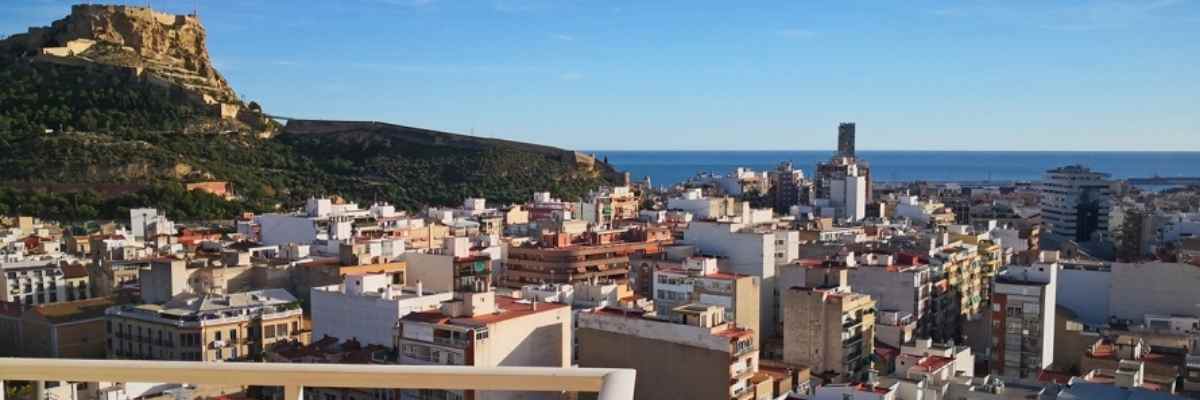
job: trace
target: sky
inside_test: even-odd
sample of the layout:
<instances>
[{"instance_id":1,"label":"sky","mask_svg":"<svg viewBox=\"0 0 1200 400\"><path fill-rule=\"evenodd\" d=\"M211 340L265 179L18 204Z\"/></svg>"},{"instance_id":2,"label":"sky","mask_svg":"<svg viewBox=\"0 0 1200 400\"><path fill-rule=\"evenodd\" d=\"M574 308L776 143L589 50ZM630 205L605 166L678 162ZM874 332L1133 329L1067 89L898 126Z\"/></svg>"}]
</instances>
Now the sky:
<instances>
[{"instance_id":1,"label":"sky","mask_svg":"<svg viewBox=\"0 0 1200 400\"><path fill-rule=\"evenodd\" d=\"M1200 0L1020 0L910 1L814 0L741 2L688 0L152 0L152 7L183 14L197 7L209 34L209 49L216 67L245 99L258 101L270 114L298 118L369 120L588 150L813 150L835 148L838 122L855 121L860 150L1200 150ZM56 0L0 0L0 37L66 16L71 2ZM145 5L145 0L116 2Z\"/></svg>"}]
</instances>

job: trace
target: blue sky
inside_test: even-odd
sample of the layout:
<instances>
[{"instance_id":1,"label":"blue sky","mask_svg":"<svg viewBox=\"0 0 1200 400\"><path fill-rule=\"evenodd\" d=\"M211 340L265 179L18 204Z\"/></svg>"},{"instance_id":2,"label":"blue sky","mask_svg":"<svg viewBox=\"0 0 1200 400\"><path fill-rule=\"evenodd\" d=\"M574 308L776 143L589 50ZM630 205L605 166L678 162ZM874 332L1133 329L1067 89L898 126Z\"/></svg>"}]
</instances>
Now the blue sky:
<instances>
[{"instance_id":1,"label":"blue sky","mask_svg":"<svg viewBox=\"0 0 1200 400\"><path fill-rule=\"evenodd\" d=\"M217 66L243 97L261 102L270 113L296 117L374 120L582 149L831 149L839 121L857 121L860 149L1035 150L1200 150L1200 0L807 1L753 2L646 0L200 0L200 13L209 33L209 47ZM0 0L0 35L23 31L27 25L44 25L68 13L70 2L54 0ZM152 0L154 7L178 13L191 12L194 0Z\"/></svg>"}]
</instances>

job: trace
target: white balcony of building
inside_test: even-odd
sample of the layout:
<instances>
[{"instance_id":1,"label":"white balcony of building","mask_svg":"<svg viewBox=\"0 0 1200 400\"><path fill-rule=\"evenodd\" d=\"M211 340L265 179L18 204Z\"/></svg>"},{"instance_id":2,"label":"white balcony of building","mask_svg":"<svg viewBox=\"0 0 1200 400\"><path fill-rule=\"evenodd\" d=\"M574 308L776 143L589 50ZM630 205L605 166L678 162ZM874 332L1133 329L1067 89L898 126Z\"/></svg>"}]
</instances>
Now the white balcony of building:
<instances>
[{"instance_id":1,"label":"white balcony of building","mask_svg":"<svg viewBox=\"0 0 1200 400\"><path fill-rule=\"evenodd\" d=\"M597 400L632 400L636 373L629 369L522 367L485 368L481 367L384 365L257 363L222 363L198 362L53 359L0 358L0 400L4 400L4 381L42 382L144 382L183 383L193 385L230 385L270 387L283 387L284 400L304 400L304 388L419 389L524 392L598 392Z\"/></svg>"}]
</instances>

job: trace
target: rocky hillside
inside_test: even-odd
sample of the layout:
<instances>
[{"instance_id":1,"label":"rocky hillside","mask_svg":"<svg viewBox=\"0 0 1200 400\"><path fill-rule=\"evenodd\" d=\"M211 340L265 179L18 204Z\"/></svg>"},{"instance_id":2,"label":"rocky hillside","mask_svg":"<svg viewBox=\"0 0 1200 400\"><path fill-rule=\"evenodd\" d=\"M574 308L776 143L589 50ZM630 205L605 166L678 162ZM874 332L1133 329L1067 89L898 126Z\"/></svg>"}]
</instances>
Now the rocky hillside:
<instances>
[{"instance_id":1,"label":"rocky hillside","mask_svg":"<svg viewBox=\"0 0 1200 400\"><path fill-rule=\"evenodd\" d=\"M208 108L208 113L225 121L226 129L250 130L263 134L270 134L272 125L257 111L241 103L236 93L213 66L207 50L205 29L197 17L189 15L173 15L142 7L107 5L76 5L71 8L70 14L46 27L32 27L26 33L14 35L0 42L0 55L29 62L79 66L106 67L109 75L132 76L161 87L178 89L187 96L187 100Z\"/></svg>"},{"instance_id":2,"label":"rocky hillside","mask_svg":"<svg viewBox=\"0 0 1200 400\"><path fill-rule=\"evenodd\" d=\"M168 15L137 7L85 5L73 7L69 16L50 25L0 41L0 136L0 214L21 213L63 220L122 217L132 205L162 206L179 219L229 218L239 209L266 211L300 204L310 195L339 194L356 201L388 200L403 208L455 204L467 196L481 196L504 202L525 201L533 191L551 191L564 198L576 198L599 185L616 182L620 176L611 167L575 152L544 146L372 122L291 121L280 135L278 124L266 118L256 104L243 104L209 61L203 26L193 17ZM226 181L230 183L238 197L231 200L182 189L187 182Z\"/></svg>"},{"instance_id":3,"label":"rocky hillside","mask_svg":"<svg viewBox=\"0 0 1200 400\"><path fill-rule=\"evenodd\" d=\"M114 65L143 69L164 79L209 97L215 102L236 103L237 96L227 82L213 67L207 51L205 30L196 17L161 13L142 7L103 5L75 5L68 16L45 27L30 28L28 33L11 36L0 47L30 55L67 58L74 57Z\"/></svg>"}]
</instances>

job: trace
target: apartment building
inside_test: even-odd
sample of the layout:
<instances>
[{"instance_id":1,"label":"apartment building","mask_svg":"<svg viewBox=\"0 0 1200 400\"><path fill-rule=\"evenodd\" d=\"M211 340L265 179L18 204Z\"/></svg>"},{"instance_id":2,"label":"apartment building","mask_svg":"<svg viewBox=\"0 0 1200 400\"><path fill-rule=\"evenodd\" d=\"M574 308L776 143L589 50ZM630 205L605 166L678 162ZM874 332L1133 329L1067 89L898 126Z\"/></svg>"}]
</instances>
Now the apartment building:
<instances>
[{"instance_id":1,"label":"apartment building","mask_svg":"<svg viewBox=\"0 0 1200 400\"><path fill-rule=\"evenodd\" d=\"M426 291L422 281L406 288L403 273L364 273L345 276L343 284L312 288L310 296L313 336L318 338L329 337L351 338L364 345L391 346L394 342L394 329L400 318L409 313L435 310L439 308L441 303L453 299L453 294L447 291L439 292Z\"/></svg>"},{"instance_id":2,"label":"apartment building","mask_svg":"<svg viewBox=\"0 0 1200 400\"><path fill-rule=\"evenodd\" d=\"M483 367L511 366L566 367L571 366L572 326L571 306L565 304L545 303L496 295L492 291L456 293L454 300L444 303L439 310L410 313L401 318L395 331L394 346L399 352L398 363L413 365L459 365ZM401 399L429 400L434 399L558 399L559 393L522 394L491 391L487 392L428 390L405 390L401 392Z\"/></svg>"},{"instance_id":3,"label":"apartment building","mask_svg":"<svg viewBox=\"0 0 1200 400\"><path fill-rule=\"evenodd\" d=\"M770 174L770 184L774 194L774 207L776 212L788 213L793 206L807 205L813 203L813 183L805 178L803 170L794 168L791 162L782 162Z\"/></svg>"},{"instance_id":4,"label":"apartment building","mask_svg":"<svg viewBox=\"0 0 1200 400\"><path fill-rule=\"evenodd\" d=\"M638 237L637 232L621 231L587 232L579 240L562 231L545 237L538 242L508 248L508 253L500 279L499 286L517 288L529 284L554 283L575 283L597 279L602 280L625 281L629 277L631 256L658 253L662 245L670 243L670 232L655 230L654 235Z\"/></svg>"},{"instance_id":5,"label":"apartment building","mask_svg":"<svg viewBox=\"0 0 1200 400\"><path fill-rule=\"evenodd\" d=\"M864 160L857 158L854 149L854 126L851 122L849 125L843 124L839 126L839 151L828 161L817 164L814 181L817 199L832 199L835 188L834 181L847 176L861 177L865 186L862 191L865 195L862 199L863 204L870 203L872 199L872 189L870 169L869 164Z\"/></svg>"},{"instance_id":6,"label":"apartment building","mask_svg":"<svg viewBox=\"0 0 1200 400\"><path fill-rule=\"evenodd\" d=\"M953 211L943 203L925 200L921 200L918 196L906 196L900 196L895 206L894 215L899 218L907 218L915 224L922 226L945 226L956 222L956 217Z\"/></svg>"},{"instance_id":7,"label":"apartment building","mask_svg":"<svg viewBox=\"0 0 1200 400\"><path fill-rule=\"evenodd\" d=\"M174 222L170 221L164 214L160 214L158 210L151 208L139 208L130 210L130 227L133 238L139 240L149 240L159 235L171 235L175 234Z\"/></svg>"},{"instance_id":8,"label":"apartment building","mask_svg":"<svg viewBox=\"0 0 1200 400\"><path fill-rule=\"evenodd\" d=\"M715 220L735 216L741 213L741 204L731 197L711 197L705 196L703 190L699 188L692 188L685 191L679 196L667 199L667 209L691 213L697 220Z\"/></svg>"},{"instance_id":9,"label":"apartment building","mask_svg":"<svg viewBox=\"0 0 1200 400\"><path fill-rule=\"evenodd\" d=\"M640 207L639 198L628 186L617 186L613 187L603 187L589 193L586 201L582 202L578 208L579 212L579 218L593 224L605 227L611 227L614 221L629 220L637 219L638 211Z\"/></svg>"},{"instance_id":10,"label":"apartment building","mask_svg":"<svg viewBox=\"0 0 1200 400\"><path fill-rule=\"evenodd\" d=\"M866 253L858 256L854 267L848 269L848 283L857 292L868 295L877 302L877 308L882 312L893 312L905 315L916 324L915 336L922 337L941 336L943 328L934 323L933 304L933 287L932 272L928 264L912 254Z\"/></svg>"},{"instance_id":11,"label":"apartment building","mask_svg":"<svg viewBox=\"0 0 1200 400\"><path fill-rule=\"evenodd\" d=\"M1002 377L1023 380L1033 379L1054 361L1054 343L1057 282L1058 270L1062 267L1057 262L1057 253L1044 253L1041 262L1026 266L1010 265L995 278L990 313L992 344L990 358L991 373Z\"/></svg>"},{"instance_id":12,"label":"apartment building","mask_svg":"<svg viewBox=\"0 0 1200 400\"><path fill-rule=\"evenodd\" d=\"M728 269L724 272L759 277L762 285L759 304L760 312L759 329L765 338L777 335L780 311L779 294L777 287L777 266L789 263L797 259L799 255L799 235L797 231L777 229L770 225L753 225L736 222L714 221L692 221L684 233L683 243L694 246L701 255L719 258Z\"/></svg>"},{"instance_id":13,"label":"apartment building","mask_svg":"<svg viewBox=\"0 0 1200 400\"><path fill-rule=\"evenodd\" d=\"M79 280L78 269L69 265L77 263L74 259L62 256L33 256L23 258L19 261L7 262L0 262L0 301L19 303L27 305L49 304L67 301L71 298L78 298L79 294L77 287ZM82 292L90 298L90 292L85 285ZM71 271L72 275L69 279L64 269Z\"/></svg>"},{"instance_id":14,"label":"apartment building","mask_svg":"<svg viewBox=\"0 0 1200 400\"><path fill-rule=\"evenodd\" d=\"M210 361L255 359L274 343L283 340L306 342L308 335L303 325L303 313L296 298L283 289L268 289L223 295L206 295L182 294L161 305L151 304L115 306L106 310L107 345L109 358L159 360Z\"/></svg>"},{"instance_id":15,"label":"apartment building","mask_svg":"<svg viewBox=\"0 0 1200 400\"><path fill-rule=\"evenodd\" d=\"M1073 240L1079 242L1091 240L1094 235L1107 236L1109 224L1108 220L1112 203L1110 174L1095 172L1081 165L1070 165L1046 171L1040 188L1040 199L1041 215L1044 233L1060 240Z\"/></svg>"},{"instance_id":16,"label":"apartment building","mask_svg":"<svg viewBox=\"0 0 1200 400\"><path fill-rule=\"evenodd\" d=\"M653 300L659 314L667 315L678 306L694 303L724 307L724 319L740 327L755 330L759 327L759 314L761 282L758 277L718 272L718 259L707 257L689 257L682 261L681 268L659 269L654 272ZM756 332L755 342L760 343Z\"/></svg>"},{"instance_id":17,"label":"apartment building","mask_svg":"<svg viewBox=\"0 0 1200 400\"><path fill-rule=\"evenodd\" d=\"M725 312L722 307L697 304L687 304L675 308L665 315L647 315L626 310L598 309L580 313L578 318L579 362L580 367L609 368L628 368L637 370L638 376L635 386L635 399L765 399L776 398L770 375L759 372L758 348L751 330L734 326L724 319Z\"/></svg>"},{"instance_id":18,"label":"apartment building","mask_svg":"<svg viewBox=\"0 0 1200 400\"><path fill-rule=\"evenodd\" d=\"M876 302L867 295L852 292L847 282L847 271L843 268L814 268L807 271L804 286L792 286L785 289L782 294L783 344L783 361L810 367L814 374L835 382L864 381L867 377L867 371L871 368L875 342Z\"/></svg>"}]
</instances>

